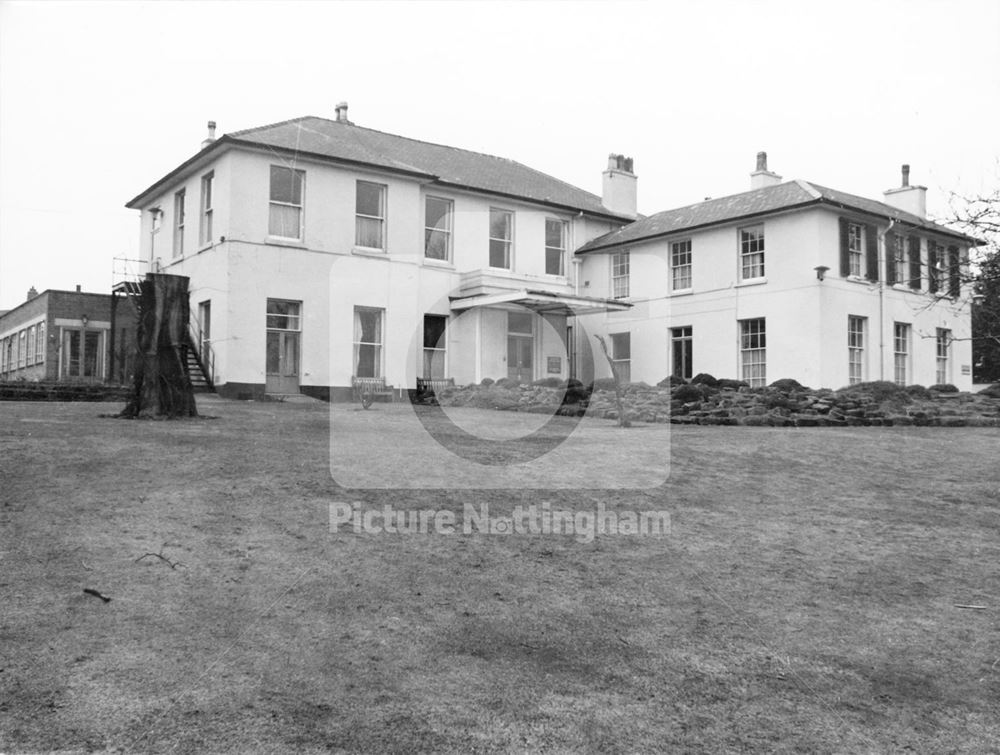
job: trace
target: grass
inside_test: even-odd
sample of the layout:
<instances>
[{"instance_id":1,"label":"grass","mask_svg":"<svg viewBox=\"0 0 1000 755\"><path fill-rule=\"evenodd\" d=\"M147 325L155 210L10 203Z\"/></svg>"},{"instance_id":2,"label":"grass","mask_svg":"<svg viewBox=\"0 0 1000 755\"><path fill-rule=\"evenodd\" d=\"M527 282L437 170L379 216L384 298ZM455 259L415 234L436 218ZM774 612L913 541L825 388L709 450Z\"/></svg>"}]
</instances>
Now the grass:
<instances>
[{"instance_id":1,"label":"grass","mask_svg":"<svg viewBox=\"0 0 1000 755\"><path fill-rule=\"evenodd\" d=\"M328 505L336 500L460 511L464 503L488 503L494 516L539 498L521 491L344 491L329 472L329 412L319 403L228 403L209 397L199 408L219 419L165 423L97 419L101 406L0 402L0 751L253 752L413 752L424 751L985 752L997 749L1000 670L997 430L901 428L801 429L674 427L670 480L656 491L550 493L552 506L670 510L674 528L667 538L602 537L584 544L569 536L397 536L328 531ZM609 443L606 464L622 463L620 446ZM87 587L112 598L108 604L82 591Z\"/></svg>"}]
</instances>

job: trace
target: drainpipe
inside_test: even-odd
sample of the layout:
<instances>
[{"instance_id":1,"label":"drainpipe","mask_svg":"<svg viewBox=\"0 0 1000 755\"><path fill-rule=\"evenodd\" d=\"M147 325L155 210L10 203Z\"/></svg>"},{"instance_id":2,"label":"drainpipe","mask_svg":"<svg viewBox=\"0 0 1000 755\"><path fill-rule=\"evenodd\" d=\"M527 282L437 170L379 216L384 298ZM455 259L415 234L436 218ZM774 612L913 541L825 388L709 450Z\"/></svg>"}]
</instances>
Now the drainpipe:
<instances>
[{"instance_id":1,"label":"drainpipe","mask_svg":"<svg viewBox=\"0 0 1000 755\"><path fill-rule=\"evenodd\" d=\"M885 244L886 235L890 232L897 221L893 218L884 232L879 235L882 252L882 257L884 261L884 268L880 276L878 288L879 292L879 380L884 382L885 364L884 356L885 350L884 311L884 290L888 267L890 262Z\"/></svg>"}]
</instances>

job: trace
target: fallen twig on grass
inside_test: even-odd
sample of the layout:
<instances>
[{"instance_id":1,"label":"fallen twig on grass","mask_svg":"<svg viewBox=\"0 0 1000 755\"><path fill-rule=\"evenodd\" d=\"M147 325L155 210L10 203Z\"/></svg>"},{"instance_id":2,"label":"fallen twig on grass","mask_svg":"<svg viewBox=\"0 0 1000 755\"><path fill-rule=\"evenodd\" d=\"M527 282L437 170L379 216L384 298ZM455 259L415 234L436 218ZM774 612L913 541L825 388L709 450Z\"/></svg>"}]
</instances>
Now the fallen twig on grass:
<instances>
[{"instance_id":1,"label":"fallen twig on grass","mask_svg":"<svg viewBox=\"0 0 1000 755\"><path fill-rule=\"evenodd\" d=\"M984 610L988 608L987 606L979 605L958 604L954 604L954 607L961 609Z\"/></svg>"},{"instance_id":2,"label":"fallen twig on grass","mask_svg":"<svg viewBox=\"0 0 1000 755\"><path fill-rule=\"evenodd\" d=\"M89 567L85 562L81 560L81 565L84 569L88 571L93 571L92 567Z\"/></svg>"},{"instance_id":3,"label":"fallen twig on grass","mask_svg":"<svg viewBox=\"0 0 1000 755\"><path fill-rule=\"evenodd\" d=\"M139 562L145 558L150 556L159 558L160 559L171 567L171 569L176 569L177 566L182 565L181 562L173 562L166 557L159 553L152 553L148 552L136 559L135 562Z\"/></svg>"},{"instance_id":4,"label":"fallen twig on grass","mask_svg":"<svg viewBox=\"0 0 1000 755\"><path fill-rule=\"evenodd\" d=\"M98 591L94 589L90 588L84 588L83 591L84 593L92 595L99 598L106 603L111 601L112 599L104 595Z\"/></svg>"}]
</instances>

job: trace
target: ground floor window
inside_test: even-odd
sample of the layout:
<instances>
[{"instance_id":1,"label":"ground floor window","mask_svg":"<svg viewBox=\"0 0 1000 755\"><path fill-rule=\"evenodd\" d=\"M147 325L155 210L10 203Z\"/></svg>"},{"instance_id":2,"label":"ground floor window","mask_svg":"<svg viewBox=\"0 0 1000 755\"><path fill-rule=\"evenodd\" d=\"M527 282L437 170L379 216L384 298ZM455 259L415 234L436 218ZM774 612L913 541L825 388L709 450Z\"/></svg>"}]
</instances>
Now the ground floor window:
<instances>
[{"instance_id":1,"label":"ground floor window","mask_svg":"<svg viewBox=\"0 0 1000 755\"><path fill-rule=\"evenodd\" d=\"M631 382L631 355L630 332L610 334L611 344L612 359L620 381L623 384Z\"/></svg>"},{"instance_id":2,"label":"ground floor window","mask_svg":"<svg viewBox=\"0 0 1000 755\"><path fill-rule=\"evenodd\" d=\"M376 378L383 377L383 326L384 310L376 308L354 307L354 377L371 377Z\"/></svg>"},{"instance_id":3,"label":"ground floor window","mask_svg":"<svg viewBox=\"0 0 1000 755\"><path fill-rule=\"evenodd\" d=\"M689 326L671 328L672 372L673 376L689 380L693 375L693 327Z\"/></svg>"},{"instance_id":4,"label":"ground floor window","mask_svg":"<svg viewBox=\"0 0 1000 755\"><path fill-rule=\"evenodd\" d=\"M61 377L70 379L85 378L100 378L103 374L103 331L87 329L64 328L63 332L61 368Z\"/></svg>"},{"instance_id":5,"label":"ground floor window","mask_svg":"<svg viewBox=\"0 0 1000 755\"><path fill-rule=\"evenodd\" d=\"M766 341L765 318L740 320L740 358L742 379L752 387L762 387L766 385Z\"/></svg>"},{"instance_id":6,"label":"ground floor window","mask_svg":"<svg viewBox=\"0 0 1000 755\"><path fill-rule=\"evenodd\" d=\"M853 385L864 382L866 334L867 318L856 316L848 316L848 350L849 384Z\"/></svg>"},{"instance_id":7,"label":"ground floor window","mask_svg":"<svg viewBox=\"0 0 1000 755\"><path fill-rule=\"evenodd\" d=\"M446 337L447 317L438 315L425 315L423 333L423 378L428 379L443 379L446 375L446 364L447 342Z\"/></svg>"},{"instance_id":8,"label":"ground floor window","mask_svg":"<svg viewBox=\"0 0 1000 755\"><path fill-rule=\"evenodd\" d=\"M910 348L910 338L911 328L909 324L896 322L894 325L894 379L897 385L906 385L908 380Z\"/></svg>"},{"instance_id":9,"label":"ground floor window","mask_svg":"<svg viewBox=\"0 0 1000 755\"><path fill-rule=\"evenodd\" d=\"M294 393L298 391L300 352L302 302L279 299L268 299L266 314L266 391L276 393ZM204 316L204 311L200 311L200 315Z\"/></svg>"},{"instance_id":10,"label":"ground floor window","mask_svg":"<svg viewBox=\"0 0 1000 755\"><path fill-rule=\"evenodd\" d=\"M936 384L945 384L950 382L950 349L952 338L952 332L948 329L938 328L936 332Z\"/></svg>"}]
</instances>

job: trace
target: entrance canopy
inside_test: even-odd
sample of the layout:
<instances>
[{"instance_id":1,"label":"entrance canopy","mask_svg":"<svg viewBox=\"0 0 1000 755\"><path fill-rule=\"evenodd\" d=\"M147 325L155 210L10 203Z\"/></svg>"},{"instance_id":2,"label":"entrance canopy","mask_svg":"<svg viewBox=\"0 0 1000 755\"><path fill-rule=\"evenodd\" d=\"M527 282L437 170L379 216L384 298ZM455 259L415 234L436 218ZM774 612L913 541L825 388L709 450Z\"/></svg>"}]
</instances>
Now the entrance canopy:
<instances>
[{"instance_id":1,"label":"entrance canopy","mask_svg":"<svg viewBox=\"0 0 1000 755\"><path fill-rule=\"evenodd\" d=\"M625 311L631 308L631 304L616 300L561 294L548 291L523 289L497 293L476 295L452 299L451 311L463 311L479 307L501 307L505 305L516 305L530 309L540 314L580 315L612 311Z\"/></svg>"}]
</instances>

